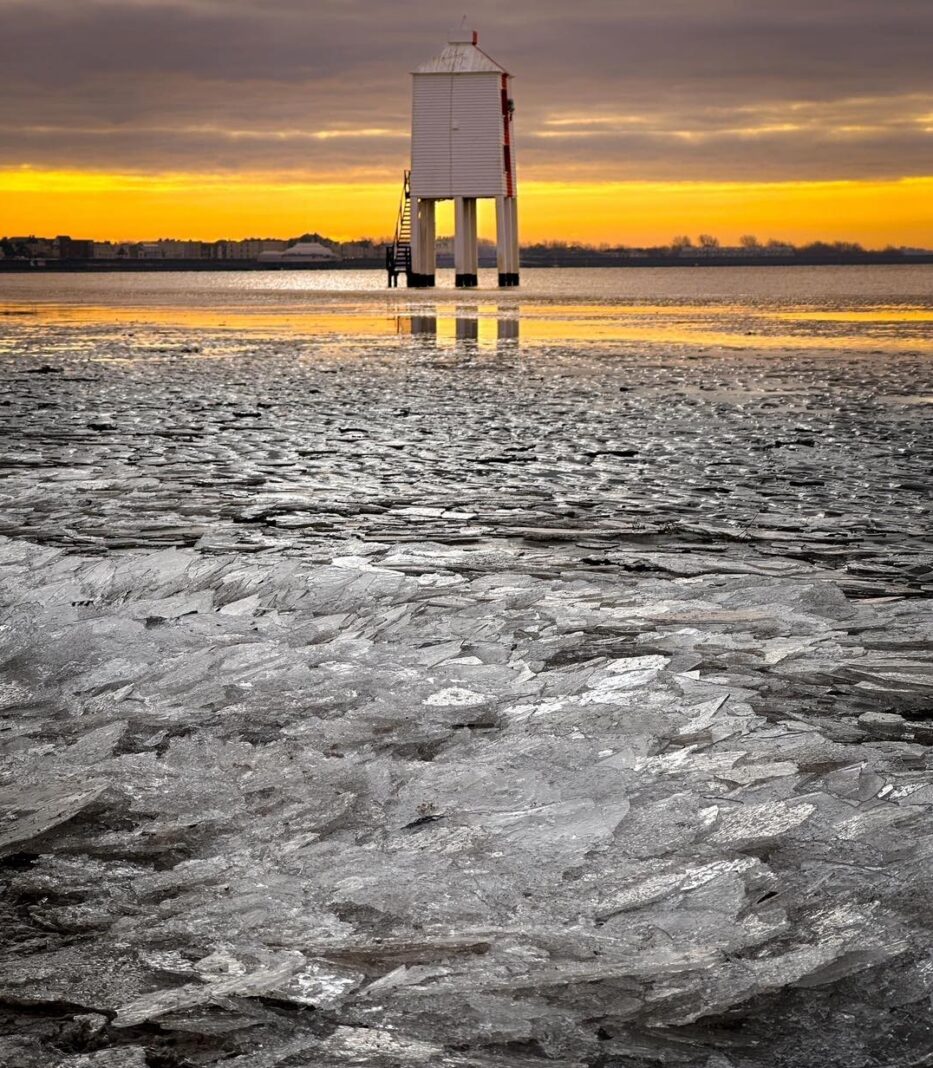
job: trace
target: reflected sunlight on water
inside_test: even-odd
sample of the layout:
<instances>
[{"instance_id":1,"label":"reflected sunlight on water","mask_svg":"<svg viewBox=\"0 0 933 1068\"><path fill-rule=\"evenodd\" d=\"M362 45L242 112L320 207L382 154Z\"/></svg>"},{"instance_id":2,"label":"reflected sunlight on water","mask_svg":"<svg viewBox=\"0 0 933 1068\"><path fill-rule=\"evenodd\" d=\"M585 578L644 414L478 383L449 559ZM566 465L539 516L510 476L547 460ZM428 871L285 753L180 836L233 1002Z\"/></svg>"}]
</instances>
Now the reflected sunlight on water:
<instances>
[{"instance_id":1,"label":"reflected sunlight on water","mask_svg":"<svg viewBox=\"0 0 933 1068\"><path fill-rule=\"evenodd\" d=\"M386 290L381 271L103 273L99 274L16 274L5 276L0 321L3 333L40 333L47 328L129 330L145 327L269 336L355 338L399 336L436 339L437 344L468 342L484 347L500 344L611 343L769 350L799 349L895 352L933 350L933 266L856 268L562 269L526 271L521 290Z\"/></svg>"}]
</instances>

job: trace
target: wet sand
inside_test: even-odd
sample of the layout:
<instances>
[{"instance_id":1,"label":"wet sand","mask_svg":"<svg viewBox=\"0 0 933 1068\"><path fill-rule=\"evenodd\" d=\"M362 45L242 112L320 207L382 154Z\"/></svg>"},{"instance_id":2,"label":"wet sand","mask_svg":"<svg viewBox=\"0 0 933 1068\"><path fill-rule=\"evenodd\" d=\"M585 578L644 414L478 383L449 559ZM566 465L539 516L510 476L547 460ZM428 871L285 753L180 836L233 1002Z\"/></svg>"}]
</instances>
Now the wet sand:
<instances>
[{"instance_id":1,"label":"wet sand","mask_svg":"<svg viewBox=\"0 0 933 1068\"><path fill-rule=\"evenodd\" d=\"M126 294L105 306L94 293L9 293L0 318L0 576L4 607L0 788L4 942L0 1062L18 1065L577 1065L842 1066L913 1063L929 1049L929 853L933 551L929 542L933 315L916 272L908 286L880 270L847 298L838 275L779 299L747 294L615 295L603 279L511 296L340 294Z\"/></svg>"}]
</instances>

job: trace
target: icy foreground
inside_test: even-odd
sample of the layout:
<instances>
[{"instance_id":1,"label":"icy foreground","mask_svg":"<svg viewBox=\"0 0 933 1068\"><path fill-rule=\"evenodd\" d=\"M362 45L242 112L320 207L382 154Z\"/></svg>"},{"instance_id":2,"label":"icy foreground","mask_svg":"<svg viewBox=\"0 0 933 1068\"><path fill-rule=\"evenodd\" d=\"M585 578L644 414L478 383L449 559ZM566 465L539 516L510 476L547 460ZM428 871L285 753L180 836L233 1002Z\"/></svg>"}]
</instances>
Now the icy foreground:
<instances>
[{"instance_id":1,"label":"icy foreground","mask_svg":"<svg viewBox=\"0 0 933 1068\"><path fill-rule=\"evenodd\" d=\"M908 405L864 400L866 381L895 397L917 392L917 360L842 361L839 355L681 362L423 355L298 359L272 344L213 361L170 348L155 358L97 363L63 344L50 362L22 355L4 415L1 657L4 675L0 773L2 925L0 1064L23 1068L199 1065L511 1068L526 1065L740 1068L921 1064L930 1047L931 811L931 571L921 484L930 463L931 430ZM780 404L762 386L779 376Z\"/></svg>"}]
</instances>

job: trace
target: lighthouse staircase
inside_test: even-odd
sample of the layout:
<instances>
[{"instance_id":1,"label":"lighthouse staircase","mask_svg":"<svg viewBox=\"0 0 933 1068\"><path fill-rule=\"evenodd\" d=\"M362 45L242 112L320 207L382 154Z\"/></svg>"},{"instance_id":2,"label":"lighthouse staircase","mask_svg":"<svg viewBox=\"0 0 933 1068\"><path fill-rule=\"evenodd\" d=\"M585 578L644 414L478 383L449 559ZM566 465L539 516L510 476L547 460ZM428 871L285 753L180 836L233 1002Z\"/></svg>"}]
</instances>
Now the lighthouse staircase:
<instances>
[{"instance_id":1,"label":"lighthouse staircase","mask_svg":"<svg viewBox=\"0 0 933 1068\"><path fill-rule=\"evenodd\" d=\"M399 275L405 274L407 284L411 284L412 265L410 171L404 171L403 188L393 243L386 247L386 266L389 287L394 288L398 286Z\"/></svg>"}]
</instances>

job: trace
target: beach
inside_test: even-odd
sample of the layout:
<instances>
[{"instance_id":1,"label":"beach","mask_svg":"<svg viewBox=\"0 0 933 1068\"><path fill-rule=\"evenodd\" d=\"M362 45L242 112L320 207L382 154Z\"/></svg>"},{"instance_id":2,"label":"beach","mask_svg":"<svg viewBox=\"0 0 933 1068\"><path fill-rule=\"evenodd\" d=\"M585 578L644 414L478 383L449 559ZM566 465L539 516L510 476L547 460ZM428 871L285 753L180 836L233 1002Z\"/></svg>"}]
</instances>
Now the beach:
<instances>
[{"instance_id":1,"label":"beach","mask_svg":"<svg viewBox=\"0 0 933 1068\"><path fill-rule=\"evenodd\" d=\"M0 1062L16 1065L277 1064L477 1066L570 1065L839 1066L919 1063L929 1048L931 610L930 471L933 458L933 266L525 271L520 291L385 291L383 273L6 277L0 301L0 658L4 674L0 766L3 955L0 992L13 1026L0 1039Z\"/></svg>"}]
</instances>

